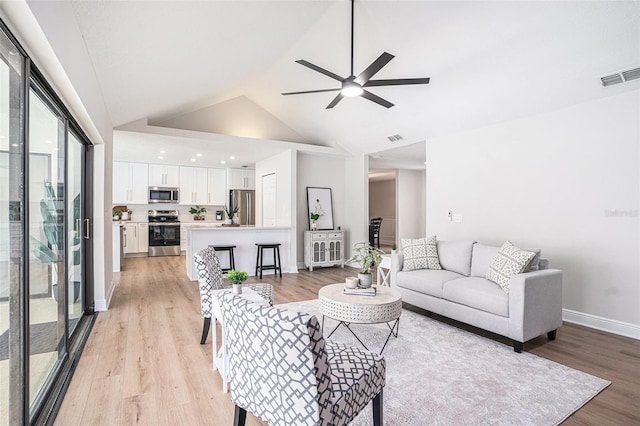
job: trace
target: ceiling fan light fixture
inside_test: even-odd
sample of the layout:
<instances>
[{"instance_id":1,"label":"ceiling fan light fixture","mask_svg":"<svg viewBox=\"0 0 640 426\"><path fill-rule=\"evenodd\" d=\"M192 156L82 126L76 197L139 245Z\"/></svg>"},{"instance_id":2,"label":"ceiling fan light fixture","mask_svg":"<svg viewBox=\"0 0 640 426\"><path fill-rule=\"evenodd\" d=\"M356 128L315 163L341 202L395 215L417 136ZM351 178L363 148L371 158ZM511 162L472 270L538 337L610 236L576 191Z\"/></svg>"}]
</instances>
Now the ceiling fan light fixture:
<instances>
[{"instance_id":1,"label":"ceiling fan light fixture","mask_svg":"<svg viewBox=\"0 0 640 426\"><path fill-rule=\"evenodd\" d=\"M347 80L343 83L341 91L341 94L346 97L353 97L362 95L363 91L363 88L357 83L356 82Z\"/></svg>"}]
</instances>

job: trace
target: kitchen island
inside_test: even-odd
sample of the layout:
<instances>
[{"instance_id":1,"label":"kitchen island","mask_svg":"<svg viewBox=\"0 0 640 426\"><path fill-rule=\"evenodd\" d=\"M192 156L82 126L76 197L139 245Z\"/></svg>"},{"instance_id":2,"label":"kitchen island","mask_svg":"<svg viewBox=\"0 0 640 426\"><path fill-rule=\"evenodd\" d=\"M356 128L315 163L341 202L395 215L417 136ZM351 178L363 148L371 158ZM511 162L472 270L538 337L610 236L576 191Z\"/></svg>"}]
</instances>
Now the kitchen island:
<instances>
[{"instance_id":1,"label":"kitchen island","mask_svg":"<svg viewBox=\"0 0 640 426\"><path fill-rule=\"evenodd\" d=\"M211 245L235 245L235 269L247 272L250 276L254 276L257 251L256 243L282 243L280 250L282 273L297 273L297 266L291 248L292 228L288 227L227 226L214 225L210 226L192 226L184 223L187 233L186 264L187 277L193 281L198 279L197 271L194 264L193 255L203 249ZM272 254L269 250L264 252L265 258L265 264L273 264ZM228 264L225 256L221 260L223 268Z\"/></svg>"}]
</instances>

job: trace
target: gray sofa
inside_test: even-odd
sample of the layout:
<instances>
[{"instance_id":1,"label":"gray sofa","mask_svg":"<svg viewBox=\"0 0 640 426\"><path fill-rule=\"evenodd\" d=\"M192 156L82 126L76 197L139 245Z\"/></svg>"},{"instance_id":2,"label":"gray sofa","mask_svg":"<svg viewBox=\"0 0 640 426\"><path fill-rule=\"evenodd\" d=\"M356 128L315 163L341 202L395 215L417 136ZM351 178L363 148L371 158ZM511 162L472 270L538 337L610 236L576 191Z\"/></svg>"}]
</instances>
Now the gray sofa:
<instances>
[{"instance_id":1,"label":"gray sofa","mask_svg":"<svg viewBox=\"0 0 640 426\"><path fill-rule=\"evenodd\" d=\"M404 257L402 253L391 255L391 285L401 293L405 302L432 312L512 339L514 351L522 352L524 342L546 333L550 340L555 339L557 328L562 324L562 271L548 268L548 260L540 258L540 250L536 250L536 257L527 272L512 276L509 283L510 287L509 293L504 292L499 285L485 278L487 271L499 248L480 244L472 241L437 241L438 255L442 270L424 269L409 271L402 271Z\"/></svg>"}]
</instances>

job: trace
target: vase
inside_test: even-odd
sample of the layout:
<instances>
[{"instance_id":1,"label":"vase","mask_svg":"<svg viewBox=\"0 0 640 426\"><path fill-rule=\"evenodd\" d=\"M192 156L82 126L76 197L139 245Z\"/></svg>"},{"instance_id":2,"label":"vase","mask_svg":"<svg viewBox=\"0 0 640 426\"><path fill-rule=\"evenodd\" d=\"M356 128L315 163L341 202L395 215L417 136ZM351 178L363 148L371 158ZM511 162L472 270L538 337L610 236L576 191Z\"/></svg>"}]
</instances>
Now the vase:
<instances>
[{"instance_id":1,"label":"vase","mask_svg":"<svg viewBox=\"0 0 640 426\"><path fill-rule=\"evenodd\" d=\"M232 284L233 293L236 294L242 294L242 284Z\"/></svg>"},{"instance_id":2,"label":"vase","mask_svg":"<svg viewBox=\"0 0 640 426\"><path fill-rule=\"evenodd\" d=\"M317 224L315 220L314 219L311 223L311 231L316 231L317 229Z\"/></svg>"},{"instance_id":3,"label":"vase","mask_svg":"<svg viewBox=\"0 0 640 426\"><path fill-rule=\"evenodd\" d=\"M232 224L232 220L230 219L225 219L224 223L229 225Z\"/></svg>"},{"instance_id":4,"label":"vase","mask_svg":"<svg viewBox=\"0 0 640 426\"><path fill-rule=\"evenodd\" d=\"M372 283L372 274L370 273L362 274L364 273L358 273L358 277L360 282L360 288L367 288L371 287Z\"/></svg>"}]
</instances>

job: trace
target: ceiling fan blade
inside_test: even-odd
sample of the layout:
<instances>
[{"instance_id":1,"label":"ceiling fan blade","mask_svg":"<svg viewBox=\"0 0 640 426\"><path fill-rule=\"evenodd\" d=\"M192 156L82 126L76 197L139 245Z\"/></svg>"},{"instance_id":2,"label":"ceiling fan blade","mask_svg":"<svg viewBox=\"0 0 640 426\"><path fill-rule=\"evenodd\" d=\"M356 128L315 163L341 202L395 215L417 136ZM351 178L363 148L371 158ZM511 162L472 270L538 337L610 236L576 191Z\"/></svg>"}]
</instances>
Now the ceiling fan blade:
<instances>
[{"instance_id":1,"label":"ceiling fan blade","mask_svg":"<svg viewBox=\"0 0 640 426\"><path fill-rule=\"evenodd\" d=\"M297 60L295 62L300 64L325 75L341 82L346 79L342 77L325 69L320 67L305 60Z\"/></svg>"},{"instance_id":2,"label":"ceiling fan blade","mask_svg":"<svg viewBox=\"0 0 640 426\"><path fill-rule=\"evenodd\" d=\"M326 109L330 109L337 105L342 99L344 96L341 94L343 93L339 93L326 108Z\"/></svg>"},{"instance_id":3,"label":"ceiling fan blade","mask_svg":"<svg viewBox=\"0 0 640 426\"><path fill-rule=\"evenodd\" d=\"M359 84L363 85L387 64L391 60L395 56L384 51L374 62L361 73L358 76L355 80Z\"/></svg>"},{"instance_id":4,"label":"ceiling fan blade","mask_svg":"<svg viewBox=\"0 0 640 426\"><path fill-rule=\"evenodd\" d=\"M335 91L339 91L342 89L338 88L334 88L336 89L322 89L318 90L302 91L292 92L280 93L283 95L294 95L303 94L318 93Z\"/></svg>"},{"instance_id":5,"label":"ceiling fan blade","mask_svg":"<svg viewBox=\"0 0 640 426\"><path fill-rule=\"evenodd\" d=\"M365 87L382 86L405 85L424 84L428 84L431 78L408 78L406 79L390 79L374 80L370 80L362 85Z\"/></svg>"},{"instance_id":6,"label":"ceiling fan blade","mask_svg":"<svg viewBox=\"0 0 640 426\"><path fill-rule=\"evenodd\" d=\"M362 94L360 96L376 103L386 108L390 108L390 107L394 106L394 104L368 91L364 90Z\"/></svg>"}]
</instances>

